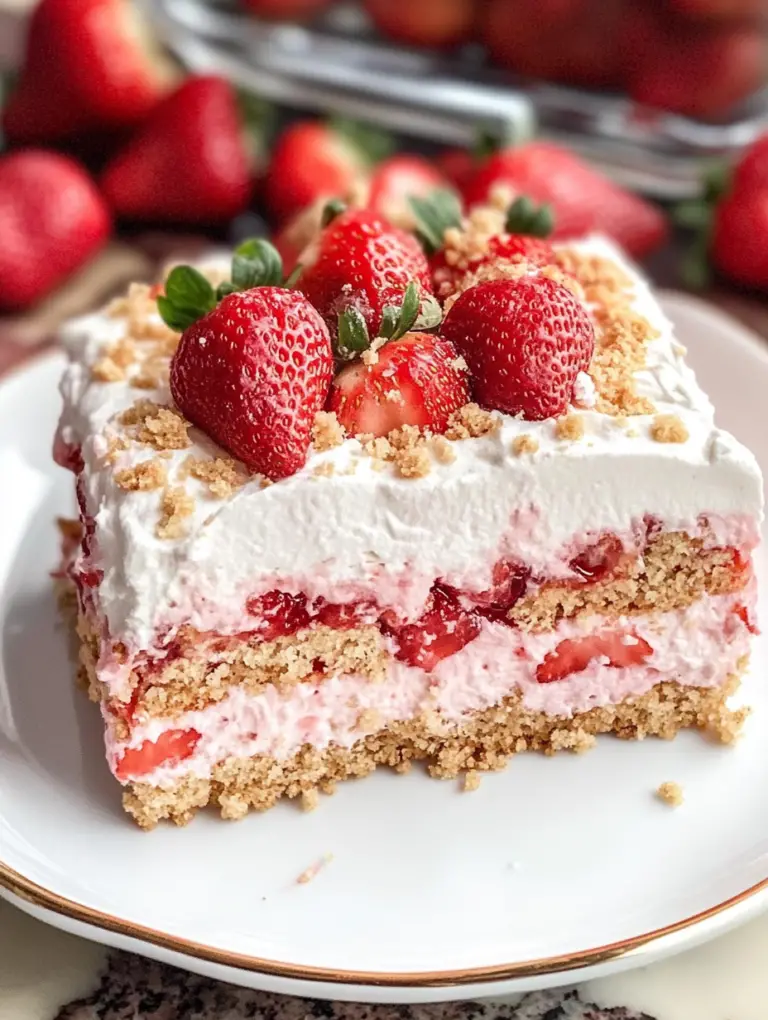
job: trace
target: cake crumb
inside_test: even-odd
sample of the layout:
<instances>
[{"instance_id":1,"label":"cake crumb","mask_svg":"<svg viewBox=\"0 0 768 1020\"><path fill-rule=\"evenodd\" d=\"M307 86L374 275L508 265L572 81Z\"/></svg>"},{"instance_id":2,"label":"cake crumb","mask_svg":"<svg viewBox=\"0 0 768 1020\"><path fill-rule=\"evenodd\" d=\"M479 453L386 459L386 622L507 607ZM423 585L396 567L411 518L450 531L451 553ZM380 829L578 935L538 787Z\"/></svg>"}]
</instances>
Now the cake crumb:
<instances>
[{"instance_id":1,"label":"cake crumb","mask_svg":"<svg viewBox=\"0 0 768 1020\"><path fill-rule=\"evenodd\" d=\"M412 768L412 761L409 759L404 759L396 764L394 767L394 771L399 774L405 775L411 772Z\"/></svg>"},{"instance_id":2,"label":"cake crumb","mask_svg":"<svg viewBox=\"0 0 768 1020\"><path fill-rule=\"evenodd\" d=\"M315 466L312 471L314 477L332 477L335 473L335 466L333 462L334 461L326 460Z\"/></svg>"},{"instance_id":3,"label":"cake crumb","mask_svg":"<svg viewBox=\"0 0 768 1020\"><path fill-rule=\"evenodd\" d=\"M182 466L184 472L204 483L212 496L222 499L229 497L248 480L246 476L238 467L237 462L229 458L217 458L209 459L188 457Z\"/></svg>"},{"instance_id":4,"label":"cake crumb","mask_svg":"<svg viewBox=\"0 0 768 1020\"><path fill-rule=\"evenodd\" d=\"M315 810L319 803L319 795L316 788L306 790L302 791L300 801L301 799L301 809L305 812L310 812Z\"/></svg>"},{"instance_id":5,"label":"cake crumb","mask_svg":"<svg viewBox=\"0 0 768 1020\"><path fill-rule=\"evenodd\" d=\"M574 414L569 414L557 419L555 423L555 435L557 439L569 441L578 441L584 437L585 431L584 420L580 415Z\"/></svg>"},{"instance_id":6,"label":"cake crumb","mask_svg":"<svg viewBox=\"0 0 768 1020\"><path fill-rule=\"evenodd\" d=\"M451 443L443 435L439 435L432 438L431 443L431 448L434 455L438 462L445 464L450 464L456 460L456 453Z\"/></svg>"},{"instance_id":7,"label":"cake crumb","mask_svg":"<svg viewBox=\"0 0 768 1020\"><path fill-rule=\"evenodd\" d=\"M670 414L664 414L655 416L650 430L652 438L657 442L664 443L685 443L689 437L689 433L684 423L678 416Z\"/></svg>"},{"instance_id":8,"label":"cake crumb","mask_svg":"<svg viewBox=\"0 0 768 1020\"><path fill-rule=\"evenodd\" d=\"M469 368L468 364L463 356L459 355L449 363L454 370L464 372L468 372Z\"/></svg>"},{"instance_id":9,"label":"cake crumb","mask_svg":"<svg viewBox=\"0 0 768 1020\"><path fill-rule=\"evenodd\" d=\"M149 491L161 488L167 483L167 473L165 465L158 458L152 458L144 461L115 473L114 478L116 484L122 489L129 491Z\"/></svg>"},{"instance_id":10,"label":"cake crumb","mask_svg":"<svg viewBox=\"0 0 768 1020\"><path fill-rule=\"evenodd\" d=\"M333 860L333 854L327 853L317 861L304 870L296 879L296 883L301 885L306 884L313 880L320 871Z\"/></svg>"},{"instance_id":11,"label":"cake crumb","mask_svg":"<svg viewBox=\"0 0 768 1020\"><path fill-rule=\"evenodd\" d=\"M126 376L125 368L121 366L109 356L103 356L94 363L91 370L91 375L94 380L100 382L117 382L125 380Z\"/></svg>"},{"instance_id":12,"label":"cake crumb","mask_svg":"<svg viewBox=\"0 0 768 1020\"><path fill-rule=\"evenodd\" d=\"M446 434L447 439L456 440L479 437L497 432L501 427L501 421L500 417L479 407L476 403L468 403L458 410L451 416Z\"/></svg>"},{"instance_id":13,"label":"cake crumb","mask_svg":"<svg viewBox=\"0 0 768 1020\"><path fill-rule=\"evenodd\" d=\"M426 477L431 471L431 460L425 448L417 447L412 449L397 451L395 462L399 475L404 478L417 478Z\"/></svg>"},{"instance_id":14,"label":"cake crumb","mask_svg":"<svg viewBox=\"0 0 768 1020\"><path fill-rule=\"evenodd\" d=\"M318 411L315 416L312 431L313 446L317 452L324 452L339 446L345 441L345 431L334 412Z\"/></svg>"},{"instance_id":15,"label":"cake crumb","mask_svg":"<svg viewBox=\"0 0 768 1020\"><path fill-rule=\"evenodd\" d=\"M479 788L481 781L480 773L475 770L470 770L464 774L462 788L464 792L473 792Z\"/></svg>"},{"instance_id":16,"label":"cake crumb","mask_svg":"<svg viewBox=\"0 0 768 1020\"><path fill-rule=\"evenodd\" d=\"M325 795L330 796L334 795L337 790L337 782L333 779L325 779L319 782L319 788Z\"/></svg>"},{"instance_id":17,"label":"cake crumb","mask_svg":"<svg viewBox=\"0 0 768 1020\"><path fill-rule=\"evenodd\" d=\"M194 513L194 500L183 487L166 488L161 503L161 518L156 529L157 537L163 539L178 539L184 535L184 520Z\"/></svg>"},{"instance_id":18,"label":"cake crumb","mask_svg":"<svg viewBox=\"0 0 768 1020\"><path fill-rule=\"evenodd\" d=\"M372 348L368 348L362 352L361 359L366 367L371 367L375 365L379 362L379 357L378 352Z\"/></svg>"},{"instance_id":19,"label":"cake crumb","mask_svg":"<svg viewBox=\"0 0 768 1020\"><path fill-rule=\"evenodd\" d=\"M529 434L525 433L515 437L511 445L512 452L516 456L520 456L524 454L535 454L539 449L539 444L537 440Z\"/></svg>"},{"instance_id":20,"label":"cake crumb","mask_svg":"<svg viewBox=\"0 0 768 1020\"><path fill-rule=\"evenodd\" d=\"M136 345L132 339L126 336L119 339L108 346L105 353L113 361L122 368L128 368L136 359Z\"/></svg>"},{"instance_id":21,"label":"cake crumb","mask_svg":"<svg viewBox=\"0 0 768 1020\"><path fill-rule=\"evenodd\" d=\"M120 416L119 423L132 430L131 435L137 442L151 446L157 450L183 449L192 445L187 432L190 425L179 412L169 407L157 404L148 400L138 400Z\"/></svg>"},{"instance_id":22,"label":"cake crumb","mask_svg":"<svg viewBox=\"0 0 768 1020\"><path fill-rule=\"evenodd\" d=\"M114 464L118 459L120 454L128 449L129 445L126 439L122 436L113 434L109 436L107 443L107 450L103 458L106 464Z\"/></svg>"},{"instance_id":23,"label":"cake crumb","mask_svg":"<svg viewBox=\"0 0 768 1020\"><path fill-rule=\"evenodd\" d=\"M656 793L659 798L672 807L680 806L684 802L683 788L678 782L664 782L657 788Z\"/></svg>"}]
</instances>

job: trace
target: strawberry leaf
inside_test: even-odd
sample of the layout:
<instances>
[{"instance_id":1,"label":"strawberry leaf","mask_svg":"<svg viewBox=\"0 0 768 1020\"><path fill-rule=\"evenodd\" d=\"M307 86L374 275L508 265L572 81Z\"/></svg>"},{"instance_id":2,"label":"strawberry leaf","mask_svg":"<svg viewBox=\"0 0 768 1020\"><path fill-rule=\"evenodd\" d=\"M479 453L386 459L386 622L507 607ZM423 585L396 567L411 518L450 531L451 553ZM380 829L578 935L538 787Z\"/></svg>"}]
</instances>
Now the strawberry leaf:
<instances>
[{"instance_id":1,"label":"strawberry leaf","mask_svg":"<svg viewBox=\"0 0 768 1020\"><path fill-rule=\"evenodd\" d=\"M246 290L262 286L279 286L283 279L282 259L276 249L266 240L259 238L245 241L236 249L232 263L232 282L237 290Z\"/></svg>"},{"instance_id":2,"label":"strawberry leaf","mask_svg":"<svg viewBox=\"0 0 768 1020\"><path fill-rule=\"evenodd\" d=\"M159 313L166 324L175 331L182 332L213 309L217 302L217 297L209 281L197 270L189 266L176 266L171 271L165 283L165 294L158 296L157 303Z\"/></svg>"},{"instance_id":3,"label":"strawberry leaf","mask_svg":"<svg viewBox=\"0 0 768 1020\"><path fill-rule=\"evenodd\" d=\"M351 306L338 315L338 329L337 356L342 359L348 360L370 347L370 338L364 316L357 308Z\"/></svg>"},{"instance_id":4,"label":"strawberry leaf","mask_svg":"<svg viewBox=\"0 0 768 1020\"><path fill-rule=\"evenodd\" d=\"M507 233L545 238L551 234L554 228L554 214L551 206L547 204L537 205L528 197L523 195L519 197L513 202L508 211L505 227Z\"/></svg>"},{"instance_id":5,"label":"strawberry leaf","mask_svg":"<svg viewBox=\"0 0 768 1020\"><path fill-rule=\"evenodd\" d=\"M330 128L345 141L353 146L364 159L372 165L380 162L393 153L395 146L394 139L390 134L372 126L344 117L332 117L330 121Z\"/></svg>"},{"instance_id":6,"label":"strawberry leaf","mask_svg":"<svg viewBox=\"0 0 768 1020\"><path fill-rule=\"evenodd\" d=\"M431 255L443 247L445 231L452 227L461 227L462 211L461 202L457 195L449 189L437 189L425 198L414 196L409 197L408 201L416 219L416 233L425 250Z\"/></svg>"},{"instance_id":7,"label":"strawberry leaf","mask_svg":"<svg viewBox=\"0 0 768 1020\"><path fill-rule=\"evenodd\" d=\"M327 202L323 209L321 217L321 227L324 228L327 226L347 209L346 203L342 200L338 198L334 198Z\"/></svg>"}]
</instances>

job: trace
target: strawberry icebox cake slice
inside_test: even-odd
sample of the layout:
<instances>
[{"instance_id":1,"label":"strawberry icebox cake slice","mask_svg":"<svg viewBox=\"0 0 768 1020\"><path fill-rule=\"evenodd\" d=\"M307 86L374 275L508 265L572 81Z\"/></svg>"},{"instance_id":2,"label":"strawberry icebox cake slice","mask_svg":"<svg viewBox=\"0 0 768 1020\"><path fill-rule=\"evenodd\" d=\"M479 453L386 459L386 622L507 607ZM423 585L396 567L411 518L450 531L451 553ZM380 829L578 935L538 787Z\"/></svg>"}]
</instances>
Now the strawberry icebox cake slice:
<instances>
[{"instance_id":1,"label":"strawberry icebox cake slice","mask_svg":"<svg viewBox=\"0 0 768 1020\"><path fill-rule=\"evenodd\" d=\"M696 727L728 743L736 737L746 712L728 708L756 634L754 557L762 514L762 479L752 453L714 424L713 410L647 283L612 244L598 237L553 245L540 236L546 215L519 201L509 210L490 204L431 239L403 232L372 212L331 207L291 281L267 241L247 241L232 256L174 268L157 287L136 285L102 312L72 321L62 332L68 354L55 458L75 473L80 521L63 524L66 574L76 591L82 679L103 713L108 765L123 790L124 809L145 829L166 818L181 825L209 803L231 820L295 796L309 809L340 780L363 776L382 764L404 773L418 759L441 778L499 769L518 751L586 750L603 733L638 739Z\"/></svg>"}]
</instances>

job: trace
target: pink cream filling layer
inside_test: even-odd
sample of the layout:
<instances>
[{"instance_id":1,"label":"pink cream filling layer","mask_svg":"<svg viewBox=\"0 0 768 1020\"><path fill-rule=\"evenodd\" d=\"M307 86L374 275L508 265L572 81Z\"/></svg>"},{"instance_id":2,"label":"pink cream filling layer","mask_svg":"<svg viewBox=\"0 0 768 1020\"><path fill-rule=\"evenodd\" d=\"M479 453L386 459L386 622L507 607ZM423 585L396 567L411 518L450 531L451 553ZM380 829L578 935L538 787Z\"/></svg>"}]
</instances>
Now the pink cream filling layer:
<instances>
[{"instance_id":1,"label":"pink cream filling layer","mask_svg":"<svg viewBox=\"0 0 768 1020\"><path fill-rule=\"evenodd\" d=\"M128 742L117 742L107 726L107 757L114 772L125 750L156 741L167 730L192 730L200 735L192 754L183 761L159 766L139 780L160 787L171 786L188 773L206 779L215 765L229 757L247 757L262 754L284 761L306 744L322 749L332 744L346 747L391 723L413 719L428 709L442 730L459 727L471 714L492 706L517 690L526 709L562 718L644 694L661 681L674 680L686 686L714 687L723 684L749 650L751 634L747 621L754 611L754 591L722 596L706 596L688 608L658 615L624 618L618 621L563 621L554 632L530 634L487 621L474 641L427 673L391 658L387 676L377 683L352 674L299 684L285 695L272 686L256 694L235 686L222 701L172 720L154 718L135 726ZM653 649L639 665L616 666L604 655L595 656L584 669L554 682L540 683L536 668L564 641L621 629Z\"/></svg>"},{"instance_id":2,"label":"pink cream filling layer","mask_svg":"<svg viewBox=\"0 0 768 1020\"><path fill-rule=\"evenodd\" d=\"M367 577L354 581L339 581L320 564L311 576L263 575L237 594L234 600L216 597L214 581L195 584L187 577L183 600L169 608L158 627L152 648L130 650L116 659L112 642L121 640L121 635L109 635L107 625L98 612L98 587L80 592L83 607L96 629L102 633L102 649L96 672L112 698L127 699L130 691L130 672L150 658L162 662L180 627L188 624L203 633L225 636L252 631L256 622L246 609L250 598L274 591L305 595L310 603L318 599L337 604L370 603L377 609L369 623L383 610L391 610L403 621L419 618L436 577L419 574L413 570L391 571L379 566L372 569ZM494 565L507 558L524 565L543 562L540 536L530 521L538 521L540 515L532 509L528 515L517 514L515 524L501 548L483 564L474 567L470 575L446 575L441 579L461 592L483 591L491 586ZM705 548L735 548L746 561L759 541L756 519L749 515L704 515L684 528L689 537L702 540ZM574 557L600 540L601 534L574 535L566 547L550 552L540 575L532 574L527 583L528 595L536 591L543 581L568 580L583 584L584 579L570 567ZM641 520L625 533L610 533L620 541L625 555L637 556L648 539L649 520ZM75 576L91 563L81 552L74 563ZM668 530L662 522L656 522L655 528Z\"/></svg>"}]
</instances>

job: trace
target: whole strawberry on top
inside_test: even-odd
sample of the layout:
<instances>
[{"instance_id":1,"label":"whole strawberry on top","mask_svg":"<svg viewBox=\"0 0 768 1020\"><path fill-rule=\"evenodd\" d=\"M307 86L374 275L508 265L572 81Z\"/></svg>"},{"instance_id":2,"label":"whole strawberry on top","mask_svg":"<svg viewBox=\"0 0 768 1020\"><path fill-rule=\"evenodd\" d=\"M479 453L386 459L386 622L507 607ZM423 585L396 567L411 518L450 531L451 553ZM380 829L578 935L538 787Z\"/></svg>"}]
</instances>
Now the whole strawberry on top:
<instances>
[{"instance_id":1,"label":"whole strawberry on top","mask_svg":"<svg viewBox=\"0 0 768 1020\"><path fill-rule=\"evenodd\" d=\"M338 333L340 316L351 308L363 321L371 337L381 335L385 308L401 306L408 284L415 283L422 311L426 313L435 306L428 262L417 240L410 234L393 226L381 216L369 210L342 210L343 206L330 204L325 228L300 258L302 268L297 285L324 317L333 335Z\"/></svg>"},{"instance_id":2,"label":"whole strawberry on top","mask_svg":"<svg viewBox=\"0 0 768 1020\"><path fill-rule=\"evenodd\" d=\"M417 234L430 258L434 291L441 301L465 289L468 281L486 267L512 262L526 261L533 266L542 267L555 262L555 253L548 239L554 228L554 219L551 207L545 204L538 206L526 196L518 196L507 209L491 205L476 209L472 217L463 217L460 200L452 191L441 189L424 198L415 197L411 199L417 226ZM456 243L448 245L451 235Z\"/></svg>"},{"instance_id":3,"label":"whole strawberry on top","mask_svg":"<svg viewBox=\"0 0 768 1020\"><path fill-rule=\"evenodd\" d=\"M25 56L19 81L3 113L3 129L13 142L34 142L49 141L99 129L119 129L136 124L149 114L171 85L173 74L167 61L151 48L149 30L141 22L137 6L129 0L40 0L33 11L28 30Z\"/></svg>"},{"instance_id":4,"label":"whole strawberry on top","mask_svg":"<svg viewBox=\"0 0 768 1020\"><path fill-rule=\"evenodd\" d=\"M297 472L306 462L315 414L324 407L333 372L333 357L329 332L320 315L301 293L282 286L282 265L276 250L264 240L246 242L235 251L231 280L220 285L216 292L204 276L188 265L174 268L166 281L164 295L158 296L158 310L168 326L183 333L171 363L170 386L174 401L187 418L251 469L276 481Z\"/></svg>"},{"instance_id":5,"label":"whole strawberry on top","mask_svg":"<svg viewBox=\"0 0 768 1020\"><path fill-rule=\"evenodd\" d=\"M101 177L102 190L116 213L122 217L157 222L190 223L212 223L229 219L247 207L253 187L253 169L245 131L232 87L226 80L215 76L192 76L162 102L127 145L108 164Z\"/></svg>"},{"instance_id":6,"label":"whole strawberry on top","mask_svg":"<svg viewBox=\"0 0 768 1020\"><path fill-rule=\"evenodd\" d=\"M577 375L589 367L595 344L594 328L584 306L565 286L545 276L539 275L510 280L497 280L471 287L456 300L443 322L441 332L463 356L469 366L473 396L482 406L532 420L541 420L564 413L572 398Z\"/></svg>"},{"instance_id":7,"label":"whole strawberry on top","mask_svg":"<svg viewBox=\"0 0 768 1020\"><path fill-rule=\"evenodd\" d=\"M31 149L0 157L0 310L22 309L43 297L99 250L107 240L111 226L109 212L95 185L82 168L72 160L56 153Z\"/></svg>"}]
</instances>

